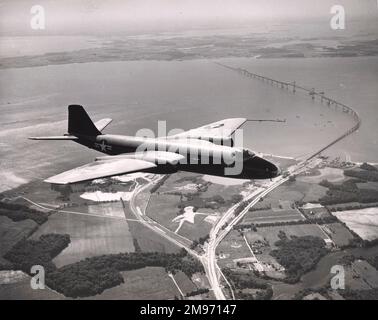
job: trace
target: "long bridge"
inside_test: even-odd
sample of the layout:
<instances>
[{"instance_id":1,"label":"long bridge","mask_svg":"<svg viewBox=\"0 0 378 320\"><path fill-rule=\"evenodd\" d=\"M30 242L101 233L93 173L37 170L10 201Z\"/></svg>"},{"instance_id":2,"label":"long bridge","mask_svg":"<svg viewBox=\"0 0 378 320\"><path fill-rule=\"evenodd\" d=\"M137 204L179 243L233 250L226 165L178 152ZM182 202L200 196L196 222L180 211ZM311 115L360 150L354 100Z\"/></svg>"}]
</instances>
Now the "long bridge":
<instances>
[{"instance_id":1,"label":"long bridge","mask_svg":"<svg viewBox=\"0 0 378 320\"><path fill-rule=\"evenodd\" d=\"M360 117L356 111L351 107L346 105L326 96L325 96L324 92L318 92L313 88L309 89L299 85L295 81L289 82L281 81L257 74L241 68L237 68L233 67L217 62L215 63L218 65L237 72L242 75L246 77L256 79L264 82L271 85L290 91L295 94L297 91L302 92L311 97L311 99L315 101L317 98L321 103L321 104L325 103L329 108L333 108L337 111L341 111L351 116L355 120L355 124L351 127L347 129L344 133L339 136L320 149L312 153L303 161L308 161L322 153L324 151L351 134L357 131L361 125L361 121Z\"/></svg>"}]
</instances>

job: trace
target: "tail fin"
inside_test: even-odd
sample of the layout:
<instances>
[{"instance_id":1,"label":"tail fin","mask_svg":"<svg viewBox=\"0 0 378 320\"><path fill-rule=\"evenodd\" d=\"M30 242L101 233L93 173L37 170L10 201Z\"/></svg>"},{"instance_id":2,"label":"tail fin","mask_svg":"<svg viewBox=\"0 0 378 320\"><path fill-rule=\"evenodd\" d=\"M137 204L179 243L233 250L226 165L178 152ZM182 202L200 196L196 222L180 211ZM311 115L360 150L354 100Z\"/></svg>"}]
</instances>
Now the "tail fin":
<instances>
[{"instance_id":1,"label":"tail fin","mask_svg":"<svg viewBox=\"0 0 378 320\"><path fill-rule=\"evenodd\" d=\"M101 134L101 133L94 124L90 118L87 113L81 105L68 105L68 111L69 115L68 118L68 133L74 135L78 134L79 135L96 136Z\"/></svg>"}]
</instances>

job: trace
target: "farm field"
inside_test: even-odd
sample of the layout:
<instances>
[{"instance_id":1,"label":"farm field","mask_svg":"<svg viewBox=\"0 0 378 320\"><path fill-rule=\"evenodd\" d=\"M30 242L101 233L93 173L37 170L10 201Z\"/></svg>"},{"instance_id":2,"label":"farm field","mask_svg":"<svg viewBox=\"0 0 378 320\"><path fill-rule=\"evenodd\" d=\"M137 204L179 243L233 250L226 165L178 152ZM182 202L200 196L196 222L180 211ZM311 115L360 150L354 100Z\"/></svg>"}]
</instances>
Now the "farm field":
<instances>
[{"instance_id":1,"label":"farm field","mask_svg":"<svg viewBox=\"0 0 378 320\"><path fill-rule=\"evenodd\" d=\"M197 289L196 285L192 282L184 272L180 271L174 275L174 278L180 288L184 294L185 295Z\"/></svg>"},{"instance_id":2,"label":"farm field","mask_svg":"<svg viewBox=\"0 0 378 320\"><path fill-rule=\"evenodd\" d=\"M323 231L316 225L312 224L305 224L301 225L292 225L284 226L262 227L257 227L257 234L258 234L265 238L268 242L272 250L278 248L274 245L279 239L278 234L281 229L288 236L286 237L295 236L300 237L309 235L319 237L323 239L327 238Z\"/></svg>"},{"instance_id":3,"label":"farm field","mask_svg":"<svg viewBox=\"0 0 378 320\"><path fill-rule=\"evenodd\" d=\"M60 294L46 287L45 290L32 290L30 283L31 277L28 275L20 271L0 271L0 300L48 300L53 299L51 300L68 299L61 294Z\"/></svg>"},{"instance_id":4,"label":"farm field","mask_svg":"<svg viewBox=\"0 0 378 320\"><path fill-rule=\"evenodd\" d=\"M207 288L209 287L209 283L208 279L205 274L201 273L196 273L192 275L192 282L195 284L196 288Z\"/></svg>"},{"instance_id":5,"label":"farm field","mask_svg":"<svg viewBox=\"0 0 378 320\"><path fill-rule=\"evenodd\" d=\"M368 182L358 183L356 184L359 189L371 189L378 190L378 182L366 181Z\"/></svg>"},{"instance_id":6,"label":"farm field","mask_svg":"<svg viewBox=\"0 0 378 320\"><path fill-rule=\"evenodd\" d=\"M307 205L302 207L301 206L301 210L308 219L322 219L331 217L330 213L328 212L327 208L324 207L320 205L317 206L316 204L307 203Z\"/></svg>"},{"instance_id":7,"label":"farm field","mask_svg":"<svg viewBox=\"0 0 378 320\"><path fill-rule=\"evenodd\" d=\"M4 216L0 216L0 255L1 257L5 254L19 241L24 238L27 238L33 231L37 229L38 224L32 220L29 219L21 221L15 222L8 218Z\"/></svg>"},{"instance_id":8,"label":"farm field","mask_svg":"<svg viewBox=\"0 0 378 320\"><path fill-rule=\"evenodd\" d=\"M161 194L157 195L158 194L152 194L146 212L147 216L151 218L169 229L173 231L177 228L178 224L175 222L172 220L177 217L180 213L179 205L180 203L180 197L176 195Z\"/></svg>"},{"instance_id":9,"label":"farm field","mask_svg":"<svg viewBox=\"0 0 378 320\"><path fill-rule=\"evenodd\" d=\"M179 252L180 248L156 233L151 231L150 229L138 221L128 221L129 230L133 240L137 242L139 247L142 252L156 252L175 253ZM130 209L127 203L125 203L125 213L127 218L130 219L135 220L136 218Z\"/></svg>"},{"instance_id":10,"label":"farm field","mask_svg":"<svg viewBox=\"0 0 378 320\"><path fill-rule=\"evenodd\" d=\"M168 176L162 185L159 187L158 192L161 193L171 193L175 192L190 193L196 193L198 189L199 185L200 185L206 182L202 180L201 175L184 172L178 172Z\"/></svg>"},{"instance_id":11,"label":"farm field","mask_svg":"<svg viewBox=\"0 0 378 320\"><path fill-rule=\"evenodd\" d=\"M256 208L279 208L282 201L287 201L291 203L298 202L318 202L319 198L323 197L326 193L328 189L324 187L314 183L310 183L304 182L299 180L298 176L296 181L290 181L286 182L274 190L265 197L261 202L256 205Z\"/></svg>"},{"instance_id":12,"label":"farm field","mask_svg":"<svg viewBox=\"0 0 378 320\"><path fill-rule=\"evenodd\" d=\"M239 180L240 184L230 185L225 185L214 183L213 182L208 185L206 191L202 192L201 195L203 197L210 198L215 196L219 196L223 198L226 202L225 206L221 206L222 209L222 207L226 210L228 208L227 201L230 201L234 195L239 195L248 185L252 185L249 182L241 183L244 180ZM210 181L214 181L213 179Z\"/></svg>"},{"instance_id":13,"label":"farm field","mask_svg":"<svg viewBox=\"0 0 378 320\"><path fill-rule=\"evenodd\" d=\"M284 200L285 201L295 202L296 201L300 201L303 199L304 195L301 190L295 190L290 186L294 183L287 184L289 183L284 183L284 184L278 187L274 190L266 197L260 202L258 206L264 207L279 208L280 202Z\"/></svg>"},{"instance_id":14,"label":"farm field","mask_svg":"<svg viewBox=\"0 0 378 320\"><path fill-rule=\"evenodd\" d=\"M94 214L103 216L107 216L124 218L124 214L121 202L113 202L111 203L104 203L88 204L87 209L89 214Z\"/></svg>"},{"instance_id":15,"label":"farm field","mask_svg":"<svg viewBox=\"0 0 378 320\"><path fill-rule=\"evenodd\" d=\"M32 235L31 239L37 239L43 234L53 233L66 234L70 235L71 242L68 247L59 254L53 261L57 267L77 262L88 257L105 254L124 252L134 252L133 240L128 228L128 222L124 219L117 219L102 217L87 216L60 212L51 215L46 223L45 223Z\"/></svg>"},{"instance_id":16,"label":"farm field","mask_svg":"<svg viewBox=\"0 0 378 320\"><path fill-rule=\"evenodd\" d=\"M351 265L347 267L345 272L346 276L345 282L347 287L353 288L355 290L367 290L373 288L378 288L378 271L373 267L365 260L356 260L351 263Z\"/></svg>"},{"instance_id":17,"label":"farm field","mask_svg":"<svg viewBox=\"0 0 378 320\"><path fill-rule=\"evenodd\" d=\"M370 286L368 287L374 288L378 288L378 271L371 265L366 261L364 260L357 260L352 263L353 272L354 271L360 278L364 279L365 283Z\"/></svg>"},{"instance_id":18,"label":"farm field","mask_svg":"<svg viewBox=\"0 0 378 320\"><path fill-rule=\"evenodd\" d=\"M168 275L162 267L146 267L141 269L121 272L124 279L124 283L116 287L105 290L102 294L87 298L92 299L116 300L120 299L135 300L153 300L157 299L166 300L173 299L176 297L180 297L180 293L170 277Z\"/></svg>"},{"instance_id":19,"label":"farm field","mask_svg":"<svg viewBox=\"0 0 378 320\"><path fill-rule=\"evenodd\" d=\"M328 224L322 225L322 227L327 233L335 244L336 246L340 247L347 246L349 243L354 237L352 234L343 224L339 223L330 223L332 224Z\"/></svg>"},{"instance_id":20,"label":"farm field","mask_svg":"<svg viewBox=\"0 0 378 320\"><path fill-rule=\"evenodd\" d=\"M300 181L310 183L319 183L323 180L326 179L330 182L334 183L343 181L345 179L344 172L343 170L338 168L324 167L325 168L317 169L317 170L319 174L313 175L306 175L298 176L297 180Z\"/></svg>"},{"instance_id":21,"label":"farm field","mask_svg":"<svg viewBox=\"0 0 378 320\"><path fill-rule=\"evenodd\" d=\"M177 234L181 235L188 239L193 240L197 240L202 237L206 237L210 232L212 226L211 222L207 220L207 217L210 216L216 218L214 215L201 215L197 214L194 218L194 223L191 223L187 221L183 222L182 226L181 227L177 232Z\"/></svg>"},{"instance_id":22,"label":"farm field","mask_svg":"<svg viewBox=\"0 0 378 320\"><path fill-rule=\"evenodd\" d=\"M258 225L258 224L271 223L281 222L300 221L305 219L300 212L296 209L274 209L270 210L262 210L252 211L248 212L243 220L242 224L248 224L252 223Z\"/></svg>"},{"instance_id":23,"label":"farm field","mask_svg":"<svg viewBox=\"0 0 378 320\"><path fill-rule=\"evenodd\" d=\"M337 218L343 222L352 230L359 235L362 239L370 241L378 238L378 206L373 208L369 208L356 210L338 211L333 213Z\"/></svg>"},{"instance_id":24,"label":"farm field","mask_svg":"<svg viewBox=\"0 0 378 320\"><path fill-rule=\"evenodd\" d=\"M225 267L233 268L235 263L234 262L235 259L248 258L252 257L251 253L244 239L237 230L232 230L217 247L218 261L219 266L224 268Z\"/></svg>"}]
</instances>

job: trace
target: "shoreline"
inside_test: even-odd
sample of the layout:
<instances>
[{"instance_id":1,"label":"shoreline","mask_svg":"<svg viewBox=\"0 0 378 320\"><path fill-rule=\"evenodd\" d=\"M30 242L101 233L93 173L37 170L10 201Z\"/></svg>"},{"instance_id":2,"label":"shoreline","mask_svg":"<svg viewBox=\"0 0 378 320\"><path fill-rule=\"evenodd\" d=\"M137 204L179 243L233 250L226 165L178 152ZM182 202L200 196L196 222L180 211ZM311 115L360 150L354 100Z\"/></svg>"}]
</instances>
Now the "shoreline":
<instances>
[{"instance_id":1,"label":"shoreline","mask_svg":"<svg viewBox=\"0 0 378 320\"><path fill-rule=\"evenodd\" d=\"M76 42L76 48L69 51L54 49L43 53L19 56L17 55L0 57L0 69L36 67L77 63L123 61L168 61L211 60L233 58L271 59L316 58L337 58L378 57L378 36L373 36L368 39L358 40L351 37L335 40L339 44L331 46L326 45L327 37L317 37L312 40L292 37L283 39L275 37L269 37L265 35L244 34L238 35L187 36L181 37L173 35L167 38L158 38L150 37L138 39L129 36L114 38L108 41L104 38L93 36L88 38L92 41L82 41L79 46ZM239 42L244 42L244 46L238 46ZM212 46L214 50L208 50L208 46Z\"/></svg>"}]
</instances>

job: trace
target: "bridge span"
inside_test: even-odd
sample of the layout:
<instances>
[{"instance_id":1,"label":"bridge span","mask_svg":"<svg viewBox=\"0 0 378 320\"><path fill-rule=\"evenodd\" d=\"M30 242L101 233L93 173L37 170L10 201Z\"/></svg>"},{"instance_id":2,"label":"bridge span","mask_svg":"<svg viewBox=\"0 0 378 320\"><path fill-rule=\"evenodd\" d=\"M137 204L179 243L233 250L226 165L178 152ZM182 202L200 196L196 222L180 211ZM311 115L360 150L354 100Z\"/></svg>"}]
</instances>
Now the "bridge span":
<instances>
[{"instance_id":1,"label":"bridge span","mask_svg":"<svg viewBox=\"0 0 378 320\"><path fill-rule=\"evenodd\" d=\"M300 92L304 93L310 96L312 100L318 99L323 106L324 102L329 108L333 108L337 111L340 111L347 114L352 117L355 122L353 126L349 128L339 136L331 141L325 146L320 149L313 152L303 161L307 161L317 156L327 149L348 136L357 131L361 125L361 121L360 117L356 111L351 107L337 101L329 97L325 96L324 92L318 92L313 88L309 89L297 84L295 81L289 82L281 81L257 74L249 71L245 69L233 67L217 62L216 64L223 67L236 72L246 77L259 80L276 87L289 91L293 93Z\"/></svg>"}]
</instances>

